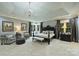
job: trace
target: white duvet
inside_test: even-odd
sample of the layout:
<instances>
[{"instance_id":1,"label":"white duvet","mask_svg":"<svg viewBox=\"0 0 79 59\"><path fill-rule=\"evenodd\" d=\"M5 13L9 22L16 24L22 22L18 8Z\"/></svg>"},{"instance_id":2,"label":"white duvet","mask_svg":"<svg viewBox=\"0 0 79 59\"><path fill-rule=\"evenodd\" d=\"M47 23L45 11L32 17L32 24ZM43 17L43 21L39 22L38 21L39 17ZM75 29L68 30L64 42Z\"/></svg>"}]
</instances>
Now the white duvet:
<instances>
[{"instance_id":1,"label":"white duvet","mask_svg":"<svg viewBox=\"0 0 79 59\"><path fill-rule=\"evenodd\" d=\"M48 38L48 34L41 33L33 35L36 36L44 38ZM50 38L53 38L51 37L55 36L54 32L53 34L50 34Z\"/></svg>"}]
</instances>

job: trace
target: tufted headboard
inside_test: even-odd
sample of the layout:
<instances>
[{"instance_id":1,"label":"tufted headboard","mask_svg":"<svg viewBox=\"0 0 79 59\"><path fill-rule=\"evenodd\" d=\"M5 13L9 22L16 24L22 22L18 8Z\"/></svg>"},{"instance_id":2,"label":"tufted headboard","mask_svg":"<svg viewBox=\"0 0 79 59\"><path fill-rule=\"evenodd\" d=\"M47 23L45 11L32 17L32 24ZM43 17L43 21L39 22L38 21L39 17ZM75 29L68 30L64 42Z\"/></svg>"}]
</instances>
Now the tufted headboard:
<instances>
[{"instance_id":1,"label":"tufted headboard","mask_svg":"<svg viewBox=\"0 0 79 59\"><path fill-rule=\"evenodd\" d=\"M55 27L52 27L48 25L48 26L42 28L42 31L48 31L46 30L53 31L55 32Z\"/></svg>"},{"instance_id":2,"label":"tufted headboard","mask_svg":"<svg viewBox=\"0 0 79 59\"><path fill-rule=\"evenodd\" d=\"M56 33L55 27L52 27L48 25L48 26L42 28L42 32L45 31L53 31L55 35Z\"/></svg>"}]
</instances>

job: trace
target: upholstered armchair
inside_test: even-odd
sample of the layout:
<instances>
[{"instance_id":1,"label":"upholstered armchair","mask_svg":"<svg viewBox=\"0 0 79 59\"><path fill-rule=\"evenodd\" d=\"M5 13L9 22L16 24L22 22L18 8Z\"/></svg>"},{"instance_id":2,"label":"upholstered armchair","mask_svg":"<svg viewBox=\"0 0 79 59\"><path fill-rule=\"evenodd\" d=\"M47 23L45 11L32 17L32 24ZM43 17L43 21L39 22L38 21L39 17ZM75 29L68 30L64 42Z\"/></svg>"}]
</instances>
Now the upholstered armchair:
<instances>
[{"instance_id":1,"label":"upholstered armchair","mask_svg":"<svg viewBox=\"0 0 79 59\"><path fill-rule=\"evenodd\" d=\"M23 38L22 37L21 33L16 32L16 36L15 34L16 39L16 43L17 45L24 44L25 43L25 39Z\"/></svg>"}]
</instances>

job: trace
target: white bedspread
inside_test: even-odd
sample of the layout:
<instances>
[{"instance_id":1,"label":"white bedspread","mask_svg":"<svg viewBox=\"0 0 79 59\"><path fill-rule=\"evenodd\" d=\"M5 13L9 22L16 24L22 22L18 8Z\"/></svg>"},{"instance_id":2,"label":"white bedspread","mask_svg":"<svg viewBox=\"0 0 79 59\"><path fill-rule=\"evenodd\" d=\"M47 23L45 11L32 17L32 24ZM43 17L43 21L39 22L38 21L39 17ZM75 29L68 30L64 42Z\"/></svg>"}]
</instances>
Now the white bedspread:
<instances>
[{"instance_id":1,"label":"white bedspread","mask_svg":"<svg viewBox=\"0 0 79 59\"><path fill-rule=\"evenodd\" d=\"M39 34L35 34L35 36L41 37L44 38L48 38L48 34L40 33ZM50 38L51 38L56 35L54 34L50 34Z\"/></svg>"}]
</instances>

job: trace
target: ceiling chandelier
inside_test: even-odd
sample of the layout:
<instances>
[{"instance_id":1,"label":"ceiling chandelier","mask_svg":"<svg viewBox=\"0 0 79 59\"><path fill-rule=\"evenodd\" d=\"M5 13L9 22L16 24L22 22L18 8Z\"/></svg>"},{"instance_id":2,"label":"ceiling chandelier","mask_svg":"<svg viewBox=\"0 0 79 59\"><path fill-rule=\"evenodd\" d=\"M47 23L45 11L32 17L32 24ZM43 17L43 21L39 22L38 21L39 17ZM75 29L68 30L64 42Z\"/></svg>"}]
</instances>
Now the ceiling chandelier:
<instances>
[{"instance_id":1,"label":"ceiling chandelier","mask_svg":"<svg viewBox=\"0 0 79 59\"><path fill-rule=\"evenodd\" d=\"M30 4L31 6L31 2L29 2L29 7L28 16L30 17L32 14Z\"/></svg>"}]
</instances>

